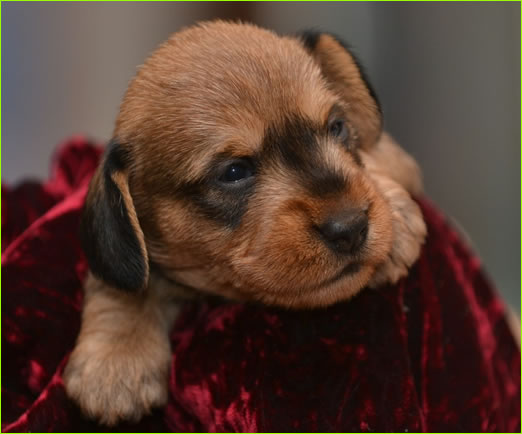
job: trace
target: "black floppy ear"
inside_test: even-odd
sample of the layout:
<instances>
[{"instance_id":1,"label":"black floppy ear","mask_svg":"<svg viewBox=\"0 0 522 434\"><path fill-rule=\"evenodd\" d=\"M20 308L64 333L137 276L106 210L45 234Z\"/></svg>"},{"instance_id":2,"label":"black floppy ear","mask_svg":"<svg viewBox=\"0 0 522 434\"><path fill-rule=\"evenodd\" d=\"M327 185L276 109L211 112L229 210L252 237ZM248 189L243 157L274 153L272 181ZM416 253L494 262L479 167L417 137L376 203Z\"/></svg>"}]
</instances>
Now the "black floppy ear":
<instances>
[{"instance_id":1,"label":"black floppy ear","mask_svg":"<svg viewBox=\"0 0 522 434\"><path fill-rule=\"evenodd\" d=\"M149 272L148 259L143 233L139 224L132 198L129 191L128 176L128 152L123 147L113 140L108 146L101 164L92 179L87 197L81 224L81 238L91 271L94 275L110 285L123 290L132 291L138 291L146 287Z\"/></svg>"},{"instance_id":2,"label":"black floppy ear","mask_svg":"<svg viewBox=\"0 0 522 434\"><path fill-rule=\"evenodd\" d=\"M348 104L348 114L358 133L360 145L365 148L373 146L380 136L382 127L382 116L379 102L371 85L368 80L362 67L347 45L334 35L315 31L304 31L298 34L298 38L307 50L314 58L321 68L323 74L330 85Z\"/></svg>"}]
</instances>

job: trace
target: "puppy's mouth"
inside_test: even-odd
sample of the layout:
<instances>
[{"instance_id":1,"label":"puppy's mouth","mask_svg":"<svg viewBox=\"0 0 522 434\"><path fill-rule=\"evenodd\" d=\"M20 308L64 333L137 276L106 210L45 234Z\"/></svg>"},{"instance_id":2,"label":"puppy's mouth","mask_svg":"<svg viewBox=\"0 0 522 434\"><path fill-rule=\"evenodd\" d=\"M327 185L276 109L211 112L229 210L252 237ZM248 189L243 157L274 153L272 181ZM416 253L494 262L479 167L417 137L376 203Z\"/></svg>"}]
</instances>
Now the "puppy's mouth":
<instances>
[{"instance_id":1,"label":"puppy's mouth","mask_svg":"<svg viewBox=\"0 0 522 434\"><path fill-rule=\"evenodd\" d=\"M314 289L319 289L333 284L348 276L357 273L360 269L362 265L358 262L352 262L346 266L333 276L314 286Z\"/></svg>"}]
</instances>

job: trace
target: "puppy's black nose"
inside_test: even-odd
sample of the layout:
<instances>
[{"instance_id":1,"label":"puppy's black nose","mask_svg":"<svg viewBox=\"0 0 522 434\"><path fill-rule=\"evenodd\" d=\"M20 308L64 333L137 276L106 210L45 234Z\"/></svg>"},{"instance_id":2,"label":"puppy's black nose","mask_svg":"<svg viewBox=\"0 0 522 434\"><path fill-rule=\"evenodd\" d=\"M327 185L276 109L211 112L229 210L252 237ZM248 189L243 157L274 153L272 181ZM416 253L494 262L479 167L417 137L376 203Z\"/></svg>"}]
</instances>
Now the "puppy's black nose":
<instances>
[{"instance_id":1,"label":"puppy's black nose","mask_svg":"<svg viewBox=\"0 0 522 434\"><path fill-rule=\"evenodd\" d=\"M362 246L366 239L368 231L368 218L365 212L359 209L349 209L329 217L327 221L322 224L318 228L319 232L326 243L331 249L339 253L346 254L353 254Z\"/></svg>"}]
</instances>

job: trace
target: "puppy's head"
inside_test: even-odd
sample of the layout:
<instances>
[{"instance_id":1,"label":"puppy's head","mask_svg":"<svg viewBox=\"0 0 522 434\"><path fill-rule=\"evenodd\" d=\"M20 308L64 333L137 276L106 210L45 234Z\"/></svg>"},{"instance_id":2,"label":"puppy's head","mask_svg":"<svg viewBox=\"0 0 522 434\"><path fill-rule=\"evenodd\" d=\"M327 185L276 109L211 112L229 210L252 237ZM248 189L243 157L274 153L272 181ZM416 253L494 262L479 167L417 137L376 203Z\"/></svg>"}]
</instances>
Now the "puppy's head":
<instances>
[{"instance_id":1,"label":"puppy's head","mask_svg":"<svg viewBox=\"0 0 522 434\"><path fill-rule=\"evenodd\" d=\"M130 85L121 106L112 143L92 183L83 224L84 242L92 272L109 284L125 290L140 290L147 286L149 270L155 268L172 279L201 290L239 299L257 299L266 303L294 307L324 306L351 296L367 283L373 271L390 250L392 233L389 208L369 178L361 162L360 151L373 147L380 134L381 119L378 105L353 56L335 38L327 34L308 34L298 37L281 37L251 25L216 22L193 27L173 35L150 56Z\"/></svg>"}]
</instances>

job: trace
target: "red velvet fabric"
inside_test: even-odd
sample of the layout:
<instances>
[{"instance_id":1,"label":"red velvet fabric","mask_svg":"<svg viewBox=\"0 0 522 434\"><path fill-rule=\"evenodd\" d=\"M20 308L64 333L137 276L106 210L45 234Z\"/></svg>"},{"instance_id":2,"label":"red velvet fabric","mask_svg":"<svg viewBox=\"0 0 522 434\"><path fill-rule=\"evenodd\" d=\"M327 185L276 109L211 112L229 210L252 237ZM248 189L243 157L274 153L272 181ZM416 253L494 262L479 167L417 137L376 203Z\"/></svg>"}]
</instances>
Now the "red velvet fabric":
<instances>
[{"instance_id":1,"label":"red velvet fabric","mask_svg":"<svg viewBox=\"0 0 522 434\"><path fill-rule=\"evenodd\" d=\"M520 431L520 352L505 322L503 305L481 270L480 265L447 222L426 199L420 202L429 230L427 244L409 276L395 286L363 291L351 301L316 311L289 311L211 299L206 302L186 305L172 333L172 364L168 407L156 411L134 426L123 424L110 430L82 417L79 410L65 395L61 374L79 329L82 298L81 284L87 269L76 232L88 181L98 161L101 149L78 138L62 145L54 162L51 179L44 184L28 183L14 188L2 186L2 430L6 432L35 431L374 431Z\"/></svg>"}]
</instances>

